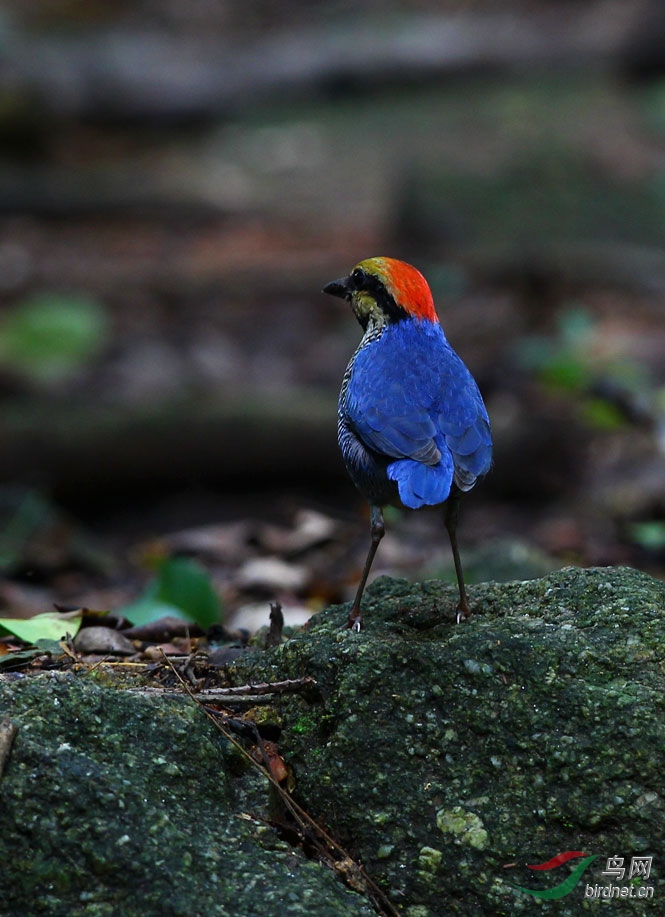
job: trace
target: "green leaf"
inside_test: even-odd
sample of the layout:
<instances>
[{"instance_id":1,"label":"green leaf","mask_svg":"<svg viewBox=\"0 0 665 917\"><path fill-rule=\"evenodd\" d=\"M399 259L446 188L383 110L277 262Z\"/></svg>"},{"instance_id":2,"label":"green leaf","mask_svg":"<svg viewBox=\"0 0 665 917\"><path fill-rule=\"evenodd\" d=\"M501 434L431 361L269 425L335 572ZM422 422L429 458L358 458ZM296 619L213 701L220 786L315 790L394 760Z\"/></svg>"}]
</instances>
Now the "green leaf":
<instances>
[{"instance_id":1,"label":"green leaf","mask_svg":"<svg viewBox=\"0 0 665 917\"><path fill-rule=\"evenodd\" d=\"M0 671L18 669L24 668L35 659L46 654L53 656L59 656L63 655L63 650L59 640L45 639L38 639L35 646L21 650L12 651L4 655L0 655Z\"/></svg>"},{"instance_id":2,"label":"green leaf","mask_svg":"<svg viewBox=\"0 0 665 917\"><path fill-rule=\"evenodd\" d=\"M648 550L652 550L657 551L665 548L665 521L656 521L658 520L631 524L629 528L629 533L633 542Z\"/></svg>"},{"instance_id":3,"label":"green leaf","mask_svg":"<svg viewBox=\"0 0 665 917\"><path fill-rule=\"evenodd\" d=\"M612 430L621 429L626 423L625 419L616 406L600 398L590 398L583 404L582 411L583 415L591 425L600 430Z\"/></svg>"},{"instance_id":4,"label":"green leaf","mask_svg":"<svg viewBox=\"0 0 665 917\"><path fill-rule=\"evenodd\" d=\"M147 590L145 594L134 602L119 609L118 613L129 620L135 626L143 626L166 617L175 617L184 620L193 620L183 610L173 605L161 601Z\"/></svg>"},{"instance_id":5,"label":"green leaf","mask_svg":"<svg viewBox=\"0 0 665 917\"><path fill-rule=\"evenodd\" d=\"M588 370L576 353L562 350L547 363L543 366L540 374L543 381L556 388L571 391L580 391L586 386L589 376Z\"/></svg>"},{"instance_id":6,"label":"green leaf","mask_svg":"<svg viewBox=\"0 0 665 917\"><path fill-rule=\"evenodd\" d=\"M54 611L36 615L30 618L22 619L4 618L0 619L0 633L10 633L22 640L35 645L40 640L59 641L68 633L73 636L78 632L82 618L82 611L78 610L74 612L60 613Z\"/></svg>"},{"instance_id":7,"label":"green leaf","mask_svg":"<svg viewBox=\"0 0 665 917\"><path fill-rule=\"evenodd\" d=\"M220 621L221 603L206 571L201 565L190 559L177 557L168 559L161 564L157 576L148 586L143 595L135 602L119 610L127 618L135 625L143 625L167 616L179 617L196 623L205 629Z\"/></svg>"},{"instance_id":8,"label":"green leaf","mask_svg":"<svg viewBox=\"0 0 665 917\"><path fill-rule=\"evenodd\" d=\"M46 293L36 295L16 304L12 309L6 312L0 325L0 363L46 382L53 381L66 376L86 362L98 351L105 341L108 333L108 321L102 306L93 300L79 296Z\"/></svg>"},{"instance_id":9,"label":"green leaf","mask_svg":"<svg viewBox=\"0 0 665 917\"><path fill-rule=\"evenodd\" d=\"M0 656L0 671L10 670L23 668L32 662L36 658L42 655L42 651L34 647L32 648L9 652Z\"/></svg>"}]
</instances>

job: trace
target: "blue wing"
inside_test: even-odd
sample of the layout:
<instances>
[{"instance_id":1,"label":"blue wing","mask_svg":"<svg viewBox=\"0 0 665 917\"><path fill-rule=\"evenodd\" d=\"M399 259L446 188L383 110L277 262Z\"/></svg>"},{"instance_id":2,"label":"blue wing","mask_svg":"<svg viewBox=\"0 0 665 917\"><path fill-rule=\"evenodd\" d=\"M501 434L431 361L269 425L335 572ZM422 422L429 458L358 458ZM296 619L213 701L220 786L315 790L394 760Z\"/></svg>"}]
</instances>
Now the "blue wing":
<instances>
[{"instance_id":1,"label":"blue wing","mask_svg":"<svg viewBox=\"0 0 665 917\"><path fill-rule=\"evenodd\" d=\"M441 503L448 497L453 480L463 490L469 490L479 476L487 472L491 462L491 436L488 416L479 391L469 371L447 342L440 326L406 320L388 327L381 337L358 352L347 392L346 411L349 422L358 436L369 449L395 461L389 463L386 470L389 478L396 481L402 503L413 508Z\"/></svg>"}]
</instances>

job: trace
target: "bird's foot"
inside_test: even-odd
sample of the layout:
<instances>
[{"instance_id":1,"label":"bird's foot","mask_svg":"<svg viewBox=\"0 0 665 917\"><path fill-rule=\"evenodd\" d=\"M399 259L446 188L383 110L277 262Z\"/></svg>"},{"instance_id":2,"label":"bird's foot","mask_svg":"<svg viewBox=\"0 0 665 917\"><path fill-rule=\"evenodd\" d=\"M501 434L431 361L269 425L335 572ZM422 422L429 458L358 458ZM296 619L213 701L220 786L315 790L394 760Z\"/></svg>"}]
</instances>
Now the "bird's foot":
<instances>
[{"instance_id":1,"label":"bird's foot","mask_svg":"<svg viewBox=\"0 0 665 917\"><path fill-rule=\"evenodd\" d=\"M345 629L351 629L355 633L359 633L362 628L362 615L360 611L353 608L349 614Z\"/></svg>"},{"instance_id":2,"label":"bird's foot","mask_svg":"<svg viewBox=\"0 0 665 917\"><path fill-rule=\"evenodd\" d=\"M468 603L464 603L460 602L457 609L456 616L456 623L459 624L467 620L471 617L472 613Z\"/></svg>"}]
</instances>

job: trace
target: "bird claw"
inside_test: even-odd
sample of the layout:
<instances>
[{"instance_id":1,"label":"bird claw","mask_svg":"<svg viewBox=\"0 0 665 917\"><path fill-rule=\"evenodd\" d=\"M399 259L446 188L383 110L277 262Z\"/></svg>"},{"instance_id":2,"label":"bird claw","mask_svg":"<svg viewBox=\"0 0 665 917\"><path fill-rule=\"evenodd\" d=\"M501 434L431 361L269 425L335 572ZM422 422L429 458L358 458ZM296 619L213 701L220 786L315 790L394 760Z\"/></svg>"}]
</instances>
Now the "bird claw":
<instances>
[{"instance_id":1,"label":"bird claw","mask_svg":"<svg viewBox=\"0 0 665 917\"><path fill-rule=\"evenodd\" d=\"M468 606L464 607L460 605L457 609L456 618L456 624L459 624L463 622L468 620L471 616L471 610Z\"/></svg>"},{"instance_id":2,"label":"bird claw","mask_svg":"<svg viewBox=\"0 0 665 917\"><path fill-rule=\"evenodd\" d=\"M344 628L351 630L355 633L360 633L362 626L362 615L359 613L355 614L351 613Z\"/></svg>"}]
</instances>

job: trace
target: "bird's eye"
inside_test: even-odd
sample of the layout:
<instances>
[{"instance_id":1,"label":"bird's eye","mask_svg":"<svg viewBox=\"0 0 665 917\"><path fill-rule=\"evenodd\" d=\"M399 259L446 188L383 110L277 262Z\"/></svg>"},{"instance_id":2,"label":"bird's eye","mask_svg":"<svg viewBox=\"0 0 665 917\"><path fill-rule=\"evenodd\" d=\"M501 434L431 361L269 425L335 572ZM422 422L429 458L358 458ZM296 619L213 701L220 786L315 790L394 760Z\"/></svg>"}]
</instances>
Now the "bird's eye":
<instances>
[{"instance_id":1,"label":"bird's eye","mask_svg":"<svg viewBox=\"0 0 665 917\"><path fill-rule=\"evenodd\" d=\"M367 278L365 271L361 268L358 267L353 270L351 274L351 278L357 290L365 285Z\"/></svg>"}]
</instances>

